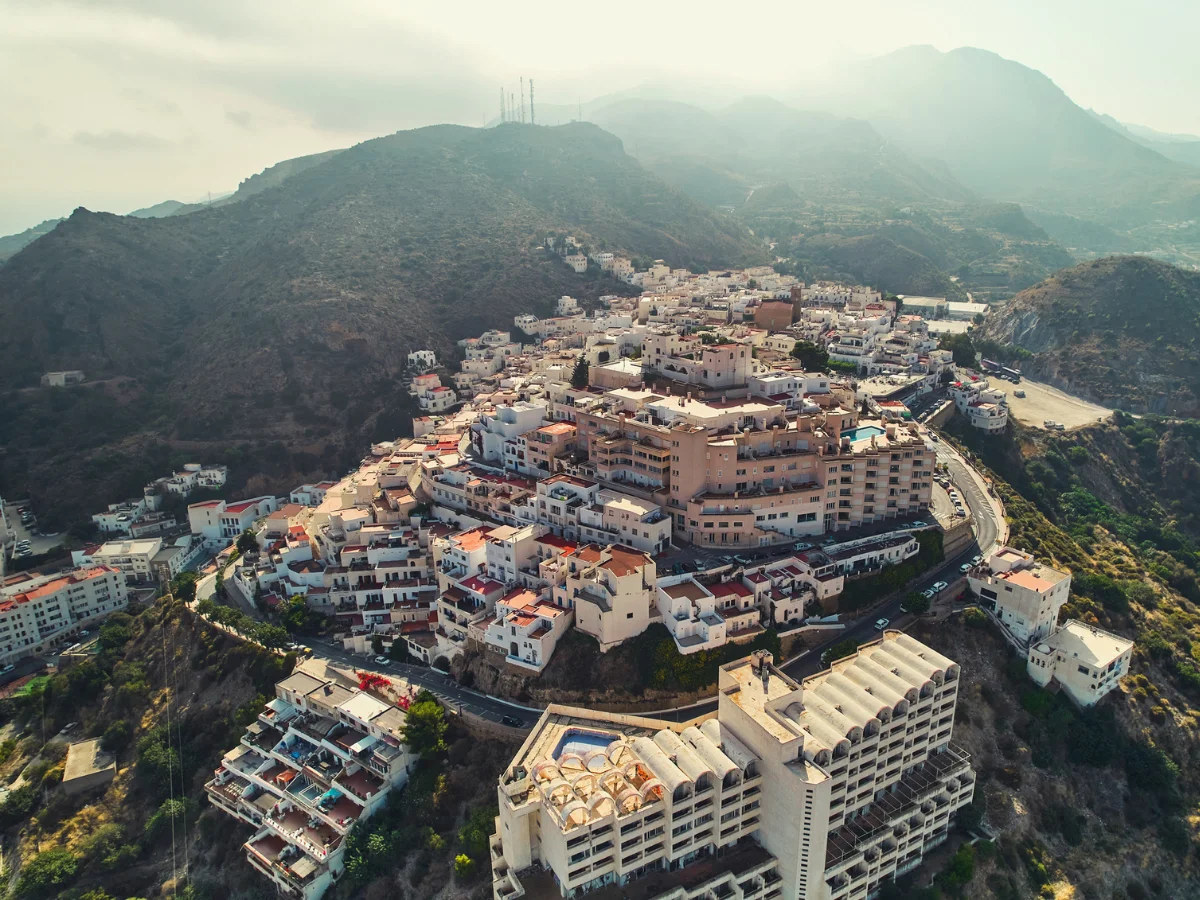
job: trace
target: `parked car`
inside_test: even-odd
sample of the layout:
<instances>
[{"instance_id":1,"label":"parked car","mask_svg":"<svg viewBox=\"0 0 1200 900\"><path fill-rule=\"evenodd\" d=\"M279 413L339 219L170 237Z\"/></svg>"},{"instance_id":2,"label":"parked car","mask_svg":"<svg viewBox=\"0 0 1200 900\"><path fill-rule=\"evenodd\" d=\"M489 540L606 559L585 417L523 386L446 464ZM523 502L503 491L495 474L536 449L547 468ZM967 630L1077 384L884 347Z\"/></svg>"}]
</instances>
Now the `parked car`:
<instances>
[{"instance_id":1,"label":"parked car","mask_svg":"<svg viewBox=\"0 0 1200 900\"><path fill-rule=\"evenodd\" d=\"M930 437L933 442L940 442L940 440L939 436L935 433L931 433Z\"/></svg>"},{"instance_id":2,"label":"parked car","mask_svg":"<svg viewBox=\"0 0 1200 900\"><path fill-rule=\"evenodd\" d=\"M743 555L734 555L733 560L740 565L744 566L752 564L753 560L751 557Z\"/></svg>"},{"instance_id":3,"label":"parked car","mask_svg":"<svg viewBox=\"0 0 1200 900\"><path fill-rule=\"evenodd\" d=\"M890 623L889 619L885 618L879 618L874 624L874 628L878 631L882 631L887 628Z\"/></svg>"},{"instance_id":4,"label":"parked car","mask_svg":"<svg viewBox=\"0 0 1200 900\"><path fill-rule=\"evenodd\" d=\"M390 661L388 657L382 656L378 656L374 658L374 663L379 666L387 666Z\"/></svg>"},{"instance_id":5,"label":"parked car","mask_svg":"<svg viewBox=\"0 0 1200 900\"><path fill-rule=\"evenodd\" d=\"M501 723L506 726L514 728L523 728L524 724L522 720L514 716L506 715L501 718Z\"/></svg>"},{"instance_id":6,"label":"parked car","mask_svg":"<svg viewBox=\"0 0 1200 900\"><path fill-rule=\"evenodd\" d=\"M1023 389L1014 391L1014 397L1023 399L1026 397L1026 393Z\"/></svg>"},{"instance_id":7,"label":"parked car","mask_svg":"<svg viewBox=\"0 0 1200 900\"><path fill-rule=\"evenodd\" d=\"M806 542L798 542L793 545L793 551L797 553L813 549L813 544Z\"/></svg>"},{"instance_id":8,"label":"parked car","mask_svg":"<svg viewBox=\"0 0 1200 900\"><path fill-rule=\"evenodd\" d=\"M960 566L960 572L965 573L969 572L972 567L971 563L965 563Z\"/></svg>"},{"instance_id":9,"label":"parked car","mask_svg":"<svg viewBox=\"0 0 1200 900\"><path fill-rule=\"evenodd\" d=\"M4 665L2 669L0 669L0 674L7 674L15 669L15 665L11 663Z\"/></svg>"},{"instance_id":10,"label":"parked car","mask_svg":"<svg viewBox=\"0 0 1200 900\"><path fill-rule=\"evenodd\" d=\"M936 592L931 588L922 592L922 596L931 600L936 596Z\"/></svg>"},{"instance_id":11,"label":"parked car","mask_svg":"<svg viewBox=\"0 0 1200 900\"><path fill-rule=\"evenodd\" d=\"M943 581L939 581L932 585L932 590L936 593L942 591L948 587L947 583Z\"/></svg>"},{"instance_id":12,"label":"parked car","mask_svg":"<svg viewBox=\"0 0 1200 900\"><path fill-rule=\"evenodd\" d=\"M82 637L86 637L90 635L90 631L85 629L80 631L79 634Z\"/></svg>"},{"instance_id":13,"label":"parked car","mask_svg":"<svg viewBox=\"0 0 1200 900\"><path fill-rule=\"evenodd\" d=\"M970 561L972 565L979 565L982 561L983 557L980 555L974 555Z\"/></svg>"}]
</instances>

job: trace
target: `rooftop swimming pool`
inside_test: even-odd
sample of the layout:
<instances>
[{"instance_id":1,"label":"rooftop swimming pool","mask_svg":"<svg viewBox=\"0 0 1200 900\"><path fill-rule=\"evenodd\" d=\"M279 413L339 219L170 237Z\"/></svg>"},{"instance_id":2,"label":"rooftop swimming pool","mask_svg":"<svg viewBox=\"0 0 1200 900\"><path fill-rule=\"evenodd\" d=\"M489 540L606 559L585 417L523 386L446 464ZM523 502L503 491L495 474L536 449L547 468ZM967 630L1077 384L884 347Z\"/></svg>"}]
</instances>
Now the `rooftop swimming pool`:
<instances>
[{"instance_id":1,"label":"rooftop swimming pool","mask_svg":"<svg viewBox=\"0 0 1200 900\"><path fill-rule=\"evenodd\" d=\"M553 759L558 760L565 753L574 753L584 757L589 752L596 749L604 749L616 739L615 735L593 732L577 729L570 729L563 734L553 754Z\"/></svg>"},{"instance_id":2,"label":"rooftop swimming pool","mask_svg":"<svg viewBox=\"0 0 1200 900\"><path fill-rule=\"evenodd\" d=\"M885 434L885 429L881 427L872 425L865 425L856 428L841 432L841 436L849 438L853 442Z\"/></svg>"}]
</instances>

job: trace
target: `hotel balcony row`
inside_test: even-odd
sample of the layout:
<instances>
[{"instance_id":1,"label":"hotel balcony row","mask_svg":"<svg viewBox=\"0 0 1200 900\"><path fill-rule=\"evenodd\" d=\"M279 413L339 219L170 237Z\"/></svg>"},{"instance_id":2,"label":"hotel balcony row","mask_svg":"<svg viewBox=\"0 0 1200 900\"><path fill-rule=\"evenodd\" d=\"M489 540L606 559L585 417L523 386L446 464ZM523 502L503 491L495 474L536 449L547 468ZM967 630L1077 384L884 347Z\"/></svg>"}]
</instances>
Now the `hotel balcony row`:
<instances>
[{"instance_id":1,"label":"hotel balcony row","mask_svg":"<svg viewBox=\"0 0 1200 900\"><path fill-rule=\"evenodd\" d=\"M829 836L825 875L835 897L838 889L852 885L878 868L889 870L895 865L903 865L913 851L920 855L930 836L944 830L950 813L969 802L973 794L975 780L968 753L952 743L946 749L927 758L923 767L908 773L887 792L872 801L869 812L854 819ZM910 852L904 855L899 852L902 848Z\"/></svg>"}]
</instances>

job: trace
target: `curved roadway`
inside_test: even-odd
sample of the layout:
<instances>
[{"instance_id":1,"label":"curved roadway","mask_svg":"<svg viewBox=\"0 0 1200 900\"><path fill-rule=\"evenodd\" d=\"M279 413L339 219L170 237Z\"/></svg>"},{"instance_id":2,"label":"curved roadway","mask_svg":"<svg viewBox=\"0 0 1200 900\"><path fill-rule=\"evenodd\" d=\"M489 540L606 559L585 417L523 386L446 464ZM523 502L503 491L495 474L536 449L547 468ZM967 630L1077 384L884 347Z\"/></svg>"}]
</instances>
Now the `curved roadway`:
<instances>
[{"instance_id":1,"label":"curved roadway","mask_svg":"<svg viewBox=\"0 0 1200 900\"><path fill-rule=\"evenodd\" d=\"M505 717L517 718L525 729L531 727L542 711L499 699L461 686L452 679L431 668L393 661L384 666L376 665L372 659L363 659L327 642L311 640L315 655L355 669L401 676L433 693L449 706L498 723ZM989 499L980 477L954 449L943 443L937 447L938 460L947 465L952 480L959 489L971 511L976 540L961 552L924 576L924 588L938 581L954 582L960 575L960 566L976 555L985 555L992 550L1000 533L997 510ZM893 625L910 622L912 617L899 611L904 595L898 594L844 631L832 632L829 640L784 663L781 668L792 678L800 680L821 670L821 653L827 646L850 638L861 644L875 636L874 621L885 617ZM684 721L716 711L716 697L692 705L637 714L673 721Z\"/></svg>"}]
</instances>

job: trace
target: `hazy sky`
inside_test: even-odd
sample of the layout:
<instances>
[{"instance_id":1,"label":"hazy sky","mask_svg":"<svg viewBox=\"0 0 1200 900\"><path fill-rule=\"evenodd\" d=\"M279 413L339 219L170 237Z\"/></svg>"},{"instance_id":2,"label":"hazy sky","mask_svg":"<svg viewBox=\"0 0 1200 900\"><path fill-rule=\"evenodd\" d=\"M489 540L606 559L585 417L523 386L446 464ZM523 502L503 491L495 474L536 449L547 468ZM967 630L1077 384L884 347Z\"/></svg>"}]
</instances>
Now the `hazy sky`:
<instances>
[{"instance_id":1,"label":"hazy sky","mask_svg":"<svg viewBox=\"0 0 1200 900\"><path fill-rule=\"evenodd\" d=\"M1014 0L1001 4L976 0L860 0L856 3L771 2L695 3L613 0L595 7L527 0L523 3L357 0L0 0L0 235L16 231L79 206L122 212L167 199L190 201L235 188L241 179L279 160L348 144L399 129L446 121L477 125L496 115L501 82L516 92L519 75L535 78L539 103L568 103L653 81L687 78L722 84L732 92L785 91L808 70L835 73L859 59L912 44L982 47L1045 72L1079 104L1161 130L1200 133L1200 57L1192 46L1200 28L1200 2L1181 0Z\"/></svg>"}]
</instances>

